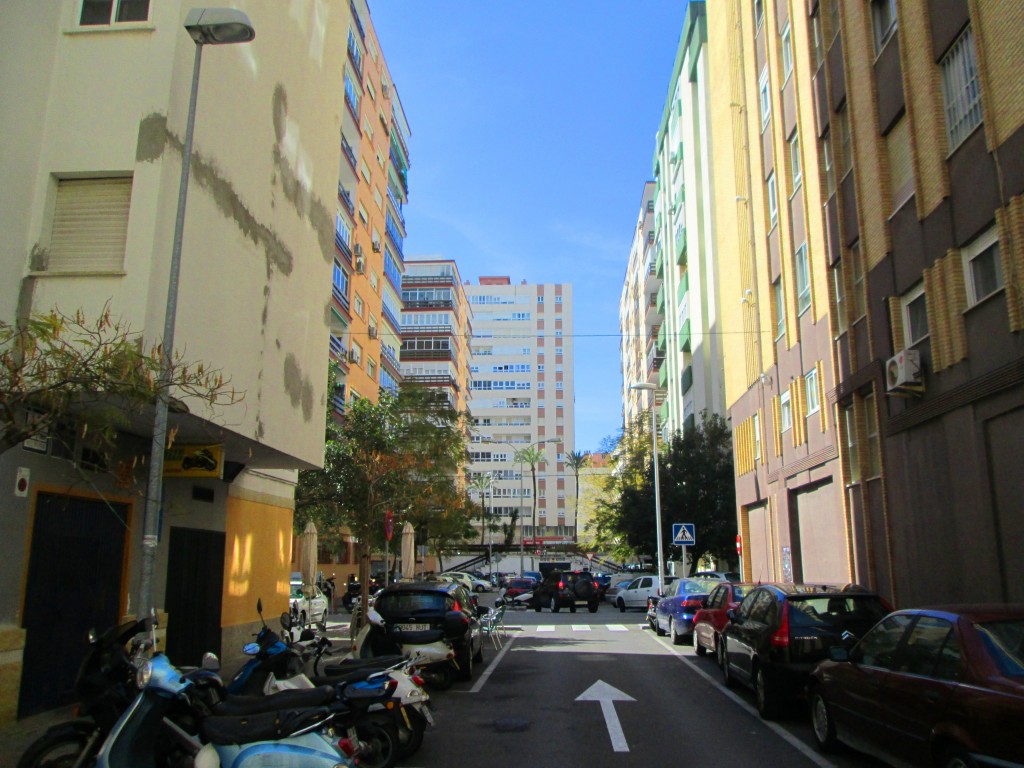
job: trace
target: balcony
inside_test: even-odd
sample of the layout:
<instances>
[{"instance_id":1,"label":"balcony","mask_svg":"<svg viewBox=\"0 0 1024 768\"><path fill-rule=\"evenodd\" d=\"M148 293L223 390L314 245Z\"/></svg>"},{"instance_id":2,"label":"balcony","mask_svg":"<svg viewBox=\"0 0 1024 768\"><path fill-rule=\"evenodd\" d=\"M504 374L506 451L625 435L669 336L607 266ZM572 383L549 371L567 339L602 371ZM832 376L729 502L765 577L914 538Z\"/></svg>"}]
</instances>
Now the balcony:
<instances>
[{"instance_id":1,"label":"balcony","mask_svg":"<svg viewBox=\"0 0 1024 768\"><path fill-rule=\"evenodd\" d=\"M401 203L395 194L389 182L387 186L387 192L388 198L391 202L397 216L404 228L405 224L405 221Z\"/></svg>"},{"instance_id":2,"label":"balcony","mask_svg":"<svg viewBox=\"0 0 1024 768\"><path fill-rule=\"evenodd\" d=\"M691 346L690 323L687 319L682 325L679 334L679 349L686 352L691 352Z\"/></svg>"},{"instance_id":3,"label":"balcony","mask_svg":"<svg viewBox=\"0 0 1024 768\"><path fill-rule=\"evenodd\" d=\"M404 261L404 255L403 248L404 238L402 234L399 230L389 211L386 215L386 223L385 227L386 235L391 242L399 257Z\"/></svg>"},{"instance_id":4,"label":"balcony","mask_svg":"<svg viewBox=\"0 0 1024 768\"><path fill-rule=\"evenodd\" d=\"M365 31L359 16L354 0L350 0L350 10L352 18L360 35L361 39L365 41Z\"/></svg>"},{"instance_id":5,"label":"balcony","mask_svg":"<svg viewBox=\"0 0 1024 768\"><path fill-rule=\"evenodd\" d=\"M352 252L347 242L345 242L343 235L336 230L335 241L336 248L351 266L352 262Z\"/></svg>"},{"instance_id":6,"label":"balcony","mask_svg":"<svg viewBox=\"0 0 1024 768\"><path fill-rule=\"evenodd\" d=\"M413 336L426 335L435 336L440 335L449 336L454 335L455 331L453 325L417 325L403 324L401 330L403 336Z\"/></svg>"},{"instance_id":7,"label":"balcony","mask_svg":"<svg viewBox=\"0 0 1024 768\"><path fill-rule=\"evenodd\" d=\"M668 380L668 366L660 366L658 373L658 387L662 389L667 388Z\"/></svg>"},{"instance_id":8,"label":"balcony","mask_svg":"<svg viewBox=\"0 0 1024 768\"><path fill-rule=\"evenodd\" d=\"M336 285L332 285L332 294L335 301L347 311L350 311L350 304L348 296Z\"/></svg>"},{"instance_id":9,"label":"balcony","mask_svg":"<svg viewBox=\"0 0 1024 768\"><path fill-rule=\"evenodd\" d=\"M400 365L397 357L391 347L382 344L380 351L380 360L383 362L388 364L396 374L400 372Z\"/></svg>"},{"instance_id":10,"label":"balcony","mask_svg":"<svg viewBox=\"0 0 1024 768\"><path fill-rule=\"evenodd\" d=\"M343 134L341 137L341 147L344 154L348 160L352 168L352 170L358 172L358 160L355 152Z\"/></svg>"},{"instance_id":11,"label":"balcony","mask_svg":"<svg viewBox=\"0 0 1024 768\"><path fill-rule=\"evenodd\" d=\"M664 356L658 353L657 349L652 345L647 351L645 357L645 374L644 381L649 381L652 375L659 372L663 366Z\"/></svg>"},{"instance_id":12,"label":"balcony","mask_svg":"<svg viewBox=\"0 0 1024 768\"><path fill-rule=\"evenodd\" d=\"M685 367L681 380L681 392L685 395L691 388L693 384L693 372L692 365Z\"/></svg>"},{"instance_id":13,"label":"balcony","mask_svg":"<svg viewBox=\"0 0 1024 768\"><path fill-rule=\"evenodd\" d=\"M665 311L665 287L664 283L659 289L656 295L656 306L657 312L664 317Z\"/></svg>"},{"instance_id":14,"label":"balcony","mask_svg":"<svg viewBox=\"0 0 1024 768\"><path fill-rule=\"evenodd\" d=\"M399 321L391 310L386 304L382 304L381 311L382 315L392 327L396 334L401 335L401 326Z\"/></svg>"},{"instance_id":15,"label":"balcony","mask_svg":"<svg viewBox=\"0 0 1024 768\"><path fill-rule=\"evenodd\" d=\"M329 344L330 352L336 359L340 360L347 359L346 348L342 338L331 334L329 340Z\"/></svg>"},{"instance_id":16,"label":"balcony","mask_svg":"<svg viewBox=\"0 0 1024 768\"><path fill-rule=\"evenodd\" d=\"M645 314L645 324L650 327L656 327L662 317L662 313L658 310L657 293L651 293L648 297Z\"/></svg>"},{"instance_id":17,"label":"balcony","mask_svg":"<svg viewBox=\"0 0 1024 768\"><path fill-rule=\"evenodd\" d=\"M657 253L655 263L655 272L657 279L662 280L664 279L664 271L665 263L663 250L659 245L657 248Z\"/></svg>"},{"instance_id":18,"label":"balcony","mask_svg":"<svg viewBox=\"0 0 1024 768\"><path fill-rule=\"evenodd\" d=\"M351 193L339 183L338 190L338 199L349 213L351 216L355 216L355 208Z\"/></svg>"},{"instance_id":19,"label":"balcony","mask_svg":"<svg viewBox=\"0 0 1024 768\"><path fill-rule=\"evenodd\" d=\"M455 379L449 375L439 374L429 374L425 375L409 375L403 376L403 382L408 383L420 384L428 386L445 386L450 387L456 391L460 389Z\"/></svg>"},{"instance_id":20,"label":"balcony","mask_svg":"<svg viewBox=\"0 0 1024 768\"><path fill-rule=\"evenodd\" d=\"M404 309L408 310L427 309L438 309L455 310L455 305L454 300L431 300L409 301L404 301Z\"/></svg>"},{"instance_id":21,"label":"balcony","mask_svg":"<svg viewBox=\"0 0 1024 768\"><path fill-rule=\"evenodd\" d=\"M420 360L438 360L451 361L455 360L455 351L450 349L444 350L431 350L411 349L403 347L400 352L400 356L403 361Z\"/></svg>"},{"instance_id":22,"label":"balcony","mask_svg":"<svg viewBox=\"0 0 1024 768\"><path fill-rule=\"evenodd\" d=\"M662 324L657 335L657 348L663 356L667 349L667 329Z\"/></svg>"},{"instance_id":23,"label":"balcony","mask_svg":"<svg viewBox=\"0 0 1024 768\"><path fill-rule=\"evenodd\" d=\"M455 280L454 276L448 275L417 275L406 272L403 276L402 284L404 288L408 286L414 286L418 287L425 286L455 286Z\"/></svg>"},{"instance_id":24,"label":"balcony","mask_svg":"<svg viewBox=\"0 0 1024 768\"><path fill-rule=\"evenodd\" d=\"M362 57L354 38L350 33L347 47L348 57L351 62L360 82L363 83Z\"/></svg>"},{"instance_id":25,"label":"balcony","mask_svg":"<svg viewBox=\"0 0 1024 768\"><path fill-rule=\"evenodd\" d=\"M686 262L686 257L687 239L685 227L680 223L676 229L675 235L676 263L680 266L685 266Z\"/></svg>"}]
</instances>

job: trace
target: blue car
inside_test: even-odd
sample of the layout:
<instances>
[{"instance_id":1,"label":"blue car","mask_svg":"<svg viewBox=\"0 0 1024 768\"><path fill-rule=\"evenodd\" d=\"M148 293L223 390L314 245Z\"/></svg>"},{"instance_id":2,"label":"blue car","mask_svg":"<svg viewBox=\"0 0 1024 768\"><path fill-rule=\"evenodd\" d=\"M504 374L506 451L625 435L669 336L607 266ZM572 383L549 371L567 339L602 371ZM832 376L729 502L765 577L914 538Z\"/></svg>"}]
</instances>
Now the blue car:
<instances>
[{"instance_id":1,"label":"blue car","mask_svg":"<svg viewBox=\"0 0 1024 768\"><path fill-rule=\"evenodd\" d=\"M659 636L670 635L673 643L677 645L682 644L684 640L692 635L695 615L705 604L709 594L721 581L711 579L678 579L667 586L666 592L649 611L649 616L653 613L652 627Z\"/></svg>"}]
</instances>

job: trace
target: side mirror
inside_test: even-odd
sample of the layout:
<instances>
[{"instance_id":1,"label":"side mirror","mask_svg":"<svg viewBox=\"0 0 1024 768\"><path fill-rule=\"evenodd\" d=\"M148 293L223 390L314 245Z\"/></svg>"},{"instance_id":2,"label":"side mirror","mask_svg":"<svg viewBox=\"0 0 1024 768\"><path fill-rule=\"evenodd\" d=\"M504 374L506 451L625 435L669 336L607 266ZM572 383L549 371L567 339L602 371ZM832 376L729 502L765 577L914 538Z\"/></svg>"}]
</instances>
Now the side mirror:
<instances>
[{"instance_id":1,"label":"side mirror","mask_svg":"<svg viewBox=\"0 0 1024 768\"><path fill-rule=\"evenodd\" d=\"M374 625L379 627L383 627L385 623L383 618L374 608L370 608L367 614L367 618L369 622Z\"/></svg>"},{"instance_id":2,"label":"side mirror","mask_svg":"<svg viewBox=\"0 0 1024 768\"><path fill-rule=\"evenodd\" d=\"M218 657L215 653L209 652L205 652L202 658L201 668L205 670L219 671L220 667L220 662Z\"/></svg>"},{"instance_id":3,"label":"side mirror","mask_svg":"<svg viewBox=\"0 0 1024 768\"><path fill-rule=\"evenodd\" d=\"M832 661L841 662L850 662L851 658L849 650L846 646L839 645L829 647L829 657Z\"/></svg>"},{"instance_id":4,"label":"side mirror","mask_svg":"<svg viewBox=\"0 0 1024 768\"><path fill-rule=\"evenodd\" d=\"M282 627L285 631L289 631L293 625L293 621L290 612L283 612L280 618L280 622Z\"/></svg>"},{"instance_id":5,"label":"side mirror","mask_svg":"<svg viewBox=\"0 0 1024 768\"><path fill-rule=\"evenodd\" d=\"M729 608L726 613L729 620L736 623L739 623L737 611L733 608Z\"/></svg>"},{"instance_id":6,"label":"side mirror","mask_svg":"<svg viewBox=\"0 0 1024 768\"><path fill-rule=\"evenodd\" d=\"M262 602L261 598L258 598L256 608L258 614L262 616Z\"/></svg>"}]
</instances>

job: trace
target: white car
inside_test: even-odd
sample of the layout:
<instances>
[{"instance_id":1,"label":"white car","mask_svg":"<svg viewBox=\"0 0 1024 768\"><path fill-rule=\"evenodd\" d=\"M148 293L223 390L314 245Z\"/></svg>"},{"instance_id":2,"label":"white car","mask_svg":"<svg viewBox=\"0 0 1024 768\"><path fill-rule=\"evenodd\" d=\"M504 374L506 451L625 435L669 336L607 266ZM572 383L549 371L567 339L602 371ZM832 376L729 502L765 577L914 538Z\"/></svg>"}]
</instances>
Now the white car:
<instances>
[{"instance_id":1,"label":"white car","mask_svg":"<svg viewBox=\"0 0 1024 768\"><path fill-rule=\"evenodd\" d=\"M642 575L620 588L615 597L615 606L624 613L627 608L634 608L647 609L648 597L659 596L659 578L655 575ZM675 576L665 576L666 585L670 584L678 578Z\"/></svg>"},{"instance_id":2,"label":"white car","mask_svg":"<svg viewBox=\"0 0 1024 768\"><path fill-rule=\"evenodd\" d=\"M448 578L460 584L468 590L479 593L492 590L492 585L487 581L476 577L471 574L464 572L449 571L441 574L442 578Z\"/></svg>"},{"instance_id":3,"label":"white car","mask_svg":"<svg viewBox=\"0 0 1024 768\"><path fill-rule=\"evenodd\" d=\"M304 627L312 623L326 624L328 609L328 599L320 589L314 585L304 585L300 582L292 582L290 593L290 609L296 626Z\"/></svg>"}]
</instances>

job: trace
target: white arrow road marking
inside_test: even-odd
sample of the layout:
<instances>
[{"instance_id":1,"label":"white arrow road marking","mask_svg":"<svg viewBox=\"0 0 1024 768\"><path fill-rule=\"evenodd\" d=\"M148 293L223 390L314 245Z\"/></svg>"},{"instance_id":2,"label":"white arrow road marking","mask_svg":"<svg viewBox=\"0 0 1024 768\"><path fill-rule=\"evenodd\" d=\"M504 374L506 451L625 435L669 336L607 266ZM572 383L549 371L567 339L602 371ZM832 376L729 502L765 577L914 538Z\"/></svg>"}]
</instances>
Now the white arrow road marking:
<instances>
[{"instance_id":1,"label":"white arrow road marking","mask_svg":"<svg viewBox=\"0 0 1024 768\"><path fill-rule=\"evenodd\" d=\"M613 751L618 752L628 752L629 750L623 731L614 706L614 701L622 701L635 702L635 699L604 682L599 680L576 698L576 701L596 701L600 702L603 715L608 729Z\"/></svg>"}]
</instances>

